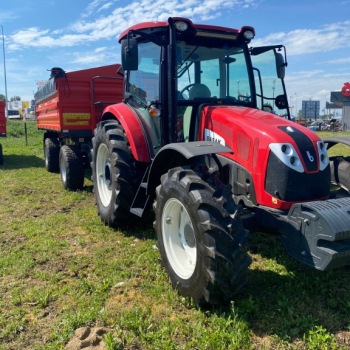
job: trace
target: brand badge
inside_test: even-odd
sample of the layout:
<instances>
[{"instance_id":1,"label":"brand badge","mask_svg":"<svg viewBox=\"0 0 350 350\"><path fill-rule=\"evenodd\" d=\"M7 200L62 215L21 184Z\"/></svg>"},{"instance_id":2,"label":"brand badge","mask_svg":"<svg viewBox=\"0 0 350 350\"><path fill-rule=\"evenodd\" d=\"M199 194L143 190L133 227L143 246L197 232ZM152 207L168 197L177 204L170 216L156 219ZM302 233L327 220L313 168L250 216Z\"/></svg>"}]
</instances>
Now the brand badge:
<instances>
[{"instance_id":1,"label":"brand badge","mask_svg":"<svg viewBox=\"0 0 350 350\"><path fill-rule=\"evenodd\" d=\"M311 155L309 151L306 152L306 153L311 163L312 162L314 161L314 157Z\"/></svg>"}]
</instances>

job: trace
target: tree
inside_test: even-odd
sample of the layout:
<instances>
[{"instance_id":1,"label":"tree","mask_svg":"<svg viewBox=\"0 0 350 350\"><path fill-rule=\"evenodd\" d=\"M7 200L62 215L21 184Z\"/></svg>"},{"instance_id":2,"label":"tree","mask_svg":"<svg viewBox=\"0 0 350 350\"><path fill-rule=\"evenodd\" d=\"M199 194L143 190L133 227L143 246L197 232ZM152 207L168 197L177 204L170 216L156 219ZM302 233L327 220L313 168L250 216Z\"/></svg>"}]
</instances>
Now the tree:
<instances>
[{"instance_id":1,"label":"tree","mask_svg":"<svg viewBox=\"0 0 350 350\"><path fill-rule=\"evenodd\" d=\"M10 100L11 102L16 101L21 101L21 97L19 96L14 96L10 98Z\"/></svg>"},{"instance_id":2,"label":"tree","mask_svg":"<svg viewBox=\"0 0 350 350\"><path fill-rule=\"evenodd\" d=\"M0 94L0 101L5 102L6 102L6 97L2 94Z\"/></svg>"}]
</instances>

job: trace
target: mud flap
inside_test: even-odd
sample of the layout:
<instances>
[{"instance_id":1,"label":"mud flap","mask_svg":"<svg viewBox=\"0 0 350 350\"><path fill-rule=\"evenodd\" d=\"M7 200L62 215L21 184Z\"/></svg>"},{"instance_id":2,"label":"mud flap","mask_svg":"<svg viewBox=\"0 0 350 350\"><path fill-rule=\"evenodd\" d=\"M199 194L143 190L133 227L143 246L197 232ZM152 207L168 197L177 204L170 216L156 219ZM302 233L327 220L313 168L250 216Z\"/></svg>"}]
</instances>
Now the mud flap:
<instances>
[{"instance_id":1,"label":"mud flap","mask_svg":"<svg viewBox=\"0 0 350 350\"><path fill-rule=\"evenodd\" d=\"M291 208L287 216L280 224L281 239L284 247L287 253L297 260L309 266L323 271L342 266L350 265L350 198L339 198L323 201L319 201L295 204Z\"/></svg>"}]
</instances>

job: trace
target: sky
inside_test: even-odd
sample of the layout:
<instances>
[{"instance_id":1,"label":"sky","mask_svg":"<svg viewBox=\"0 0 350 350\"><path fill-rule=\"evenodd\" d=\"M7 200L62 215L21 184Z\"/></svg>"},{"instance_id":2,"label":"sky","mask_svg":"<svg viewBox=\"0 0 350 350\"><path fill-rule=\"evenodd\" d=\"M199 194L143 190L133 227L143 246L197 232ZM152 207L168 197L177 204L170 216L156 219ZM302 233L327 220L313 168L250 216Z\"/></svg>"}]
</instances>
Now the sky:
<instances>
[{"instance_id":1,"label":"sky","mask_svg":"<svg viewBox=\"0 0 350 350\"><path fill-rule=\"evenodd\" d=\"M8 1L2 0L0 8L0 24L3 28L5 51L2 44L0 50L0 94L5 95L4 63L4 52L5 57L7 88L8 98L16 95L21 97L23 101L30 101L37 90L37 83L49 79L51 67L62 67L66 72L113 64L120 63L120 46L118 42L119 34L132 25L142 22L167 20L169 16L189 18L195 23L224 26L238 29L243 26L253 26L257 34L249 46L280 44L286 46L288 63L285 82L290 105L299 110L303 100L311 100L320 101L322 115L326 101L330 101L330 91L341 91L345 83L350 81L350 0L189 0L128 0L14 0Z\"/></svg>"}]
</instances>

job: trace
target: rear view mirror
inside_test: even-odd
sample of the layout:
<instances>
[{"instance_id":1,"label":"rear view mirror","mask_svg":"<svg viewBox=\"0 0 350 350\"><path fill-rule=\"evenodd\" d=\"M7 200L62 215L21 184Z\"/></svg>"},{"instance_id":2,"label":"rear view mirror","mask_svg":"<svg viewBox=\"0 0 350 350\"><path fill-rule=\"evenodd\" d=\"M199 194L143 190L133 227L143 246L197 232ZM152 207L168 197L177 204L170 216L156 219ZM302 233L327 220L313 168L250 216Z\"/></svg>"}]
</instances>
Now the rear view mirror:
<instances>
[{"instance_id":1,"label":"rear view mirror","mask_svg":"<svg viewBox=\"0 0 350 350\"><path fill-rule=\"evenodd\" d=\"M123 39L121 42L121 48L122 66L123 70L138 70L138 47L137 40L132 38L128 39Z\"/></svg>"},{"instance_id":2,"label":"rear view mirror","mask_svg":"<svg viewBox=\"0 0 350 350\"><path fill-rule=\"evenodd\" d=\"M276 70L278 78L283 79L284 79L285 75L285 61L284 63L283 55L277 52L275 52L276 64Z\"/></svg>"}]
</instances>

